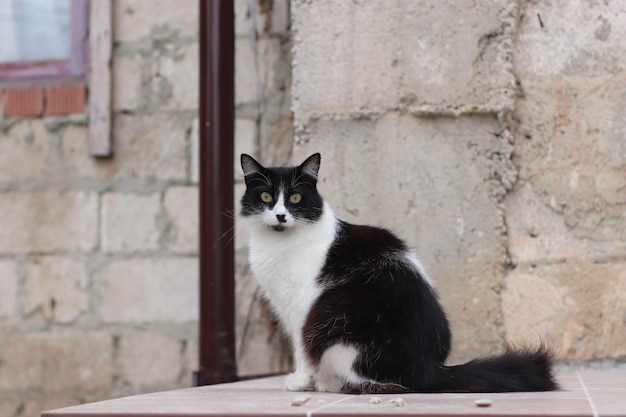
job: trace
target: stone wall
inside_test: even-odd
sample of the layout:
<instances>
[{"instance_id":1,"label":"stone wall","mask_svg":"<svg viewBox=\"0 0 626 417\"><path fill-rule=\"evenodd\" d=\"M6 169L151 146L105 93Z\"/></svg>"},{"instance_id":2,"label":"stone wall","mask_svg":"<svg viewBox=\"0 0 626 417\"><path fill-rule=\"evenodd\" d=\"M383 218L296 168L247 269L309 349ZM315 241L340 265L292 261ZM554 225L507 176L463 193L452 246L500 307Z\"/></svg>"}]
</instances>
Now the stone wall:
<instances>
[{"instance_id":1,"label":"stone wall","mask_svg":"<svg viewBox=\"0 0 626 417\"><path fill-rule=\"evenodd\" d=\"M557 350L560 360L573 361L624 357L626 344L626 216L624 193L626 185L624 54L624 6L614 2L544 2L508 0L481 2L436 1L426 2L346 2L293 0L292 7L294 78L295 160L301 160L316 150L323 153L320 188L339 216L346 220L390 227L413 246L438 287L454 331L453 361L502 350L505 342L537 344L540 337Z\"/></svg>"},{"instance_id":2,"label":"stone wall","mask_svg":"<svg viewBox=\"0 0 626 417\"><path fill-rule=\"evenodd\" d=\"M506 342L546 340L564 361L615 360L626 356L625 90L624 7L616 2L517 1L463 2L444 0L427 2L240 0L236 2L236 154L247 151L268 164L298 162L316 150L323 153L320 188L339 216L349 221L389 226L413 246L437 285L454 327L454 361L501 350ZM83 115L5 119L0 122L0 354L0 415L31 417L44 409L127 394L188 386L197 363L197 348L198 16L197 1L118 0L114 2L114 56L113 71L115 156L110 159L93 159L87 153L87 118ZM289 354L258 295L245 263L246 232L234 229L237 265L237 325L239 374L250 375L289 369ZM236 199L244 185L236 162Z\"/></svg>"},{"instance_id":3,"label":"stone wall","mask_svg":"<svg viewBox=\"0 0 626 417\"><path fill-rule=\"evenodd\" d=\"M198 39L198 1L116 0L114 4L113 108L114 156L106 160L89 157L87 148L88 120L86 114L25 118L9 117L0 121L0 341L0 415L8 417L36 417L44 409L144 392L190 386L197 365L198 273ZM259 155L262 142L281 144L281 153L266 152L261 155L284 163L291 148L289 31L288 1L257 2L236 1L236 96L237 100L236 150ZM258 41L253 43L249 30L252 22L248 8L255 5ZM239 333L244 326L250 301L243 295L238 300L245 312L239 315ZM245 361L254 351L251 347L241 355L242 372L255 372ZM276 331L265 322L252 335ZM251 298L254 288L242 281ZM238 236L237 247L244 247Z\"/></svg>"}]
</instances>

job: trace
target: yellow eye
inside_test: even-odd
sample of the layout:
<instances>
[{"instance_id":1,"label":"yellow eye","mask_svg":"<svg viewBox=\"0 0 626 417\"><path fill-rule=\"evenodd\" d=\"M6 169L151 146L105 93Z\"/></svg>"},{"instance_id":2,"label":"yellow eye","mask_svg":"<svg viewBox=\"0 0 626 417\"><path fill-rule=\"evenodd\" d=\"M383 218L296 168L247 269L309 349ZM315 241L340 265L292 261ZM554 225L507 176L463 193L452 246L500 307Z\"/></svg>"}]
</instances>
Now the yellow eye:
<instances>
[{"instance_id":1,"label":"yellow eye","mask_svg":"<svg viewBox=\"0 0 626 417\"><path fill-rule=\"evenodd\" d=\"M297 193L295 193L290 195L289 200L292 204L297 204L301 201L302 197L301 194Z\"/></svg>"},{"instance_id":2,"label":"yellow eye","mask_svg":"<svg viewBox=\"0 0 626 417\"><path fill-rule=\"evenodd\" d=\"M267 192L263 192L260 196L262 201L265 203L269 203L272 202L273 198L271 194Z\"/></svg>"}]
</instances>

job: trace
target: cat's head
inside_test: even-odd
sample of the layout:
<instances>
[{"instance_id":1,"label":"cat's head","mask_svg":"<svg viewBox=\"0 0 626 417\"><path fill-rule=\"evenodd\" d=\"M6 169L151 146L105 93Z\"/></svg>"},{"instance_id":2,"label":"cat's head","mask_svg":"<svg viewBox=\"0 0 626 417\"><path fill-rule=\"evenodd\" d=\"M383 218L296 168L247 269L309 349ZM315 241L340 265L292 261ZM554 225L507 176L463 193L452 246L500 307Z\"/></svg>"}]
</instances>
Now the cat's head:
<instances>
[{"instance_id":1,"label":"cat's head","mask_svg":"<svg viewBox=\"0 0 626 417\"><path fill-rule=\"evenodd\" d=\"M240 216L256 221L258 225L280 232L302 225L311 224L321 217L323 210L323 201L316 187L321 158L320 154L316 153L307 158L301 165L292 167L276 167L266 168L249 155L241 154L241 163L245 178L246 190L241 200L242 206Z\"/></svg>"}]
</instances>

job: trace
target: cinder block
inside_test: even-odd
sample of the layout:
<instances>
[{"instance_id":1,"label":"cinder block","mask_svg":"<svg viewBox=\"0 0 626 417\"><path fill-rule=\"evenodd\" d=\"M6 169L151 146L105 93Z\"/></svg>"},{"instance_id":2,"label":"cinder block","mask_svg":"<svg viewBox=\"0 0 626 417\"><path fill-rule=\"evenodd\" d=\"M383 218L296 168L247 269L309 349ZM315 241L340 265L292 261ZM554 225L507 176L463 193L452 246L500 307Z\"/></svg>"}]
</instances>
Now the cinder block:
<instances>
[{"instance_id":1,"label":"cinder block","mask_svg":"<svg viewBox=\"0 0 626 417\"><path fill-rule=\"evenodd\" d=\"M102 284L100 291L100 312L102 319L105 323L116 323L159 322L182 323L198 320L198 261L194 258L160 258L136 259L121 260L113 262L102 269L98 278Z\"/></svg>"},{"instance_id":2,"label":"cinder block","mask_svg":"<svg viewBox=\"0 0 626 417\"><path fill-rule=\"evenodd\" d=\"M259 84L261 89L262 94L267 97L276 92L278 87L274 69L275 64L278 60L283 59L281 50L279 40L274 38L262 38L258 40L255 51L249 38L237 38L235 41L235 64L236 68L235 77L235 105L241 105L258 103L258 98ZM259 66L257 75L255 63L255 54L257 57Z\"/></svg>"},{"instance_id":3,"label":"cinder block","mask_svg":"<svg viewBox=\"0 0 626 417\"><path fill-rule=\"evenodd\" d=\"M515 169L507 162L512 150L511 145L492 134L500 130L496 117L418 118L408 115L391 114L376 120L317 120L308 124L301 143L294 148L294 162L298 163L315 151L321 152L322 158L318 187L339 218L356 223L383 226L394 231L412 247L437 286L450 319L455 337L454 359L465 359L499 349L502 342L499 324L500 302L498 294L491 289L499 285L502 270L507 261L502 216L498 197L515 174ZM492 158L495 152L503 158Z\"/></svg>"},{"instance_id":4,"label":"cinder block","mask_svg":"<svg viewBox=\"0 0 626 417\"><path fill-rule=\"evenodd\" d=\"M8 259L0 260L0 294L3 294L0 298L0 322L7 320L12 321L16 315L16 311L18 292L18 285L17 266L14 260Z\"/></svg>"},{"instance_id":5,"label":"cinder block","mask_svg":"<svg viewBox=\"0 0 626 417\"><path fill-rule=\"evenodd\" d=\"M360 3L327 1L295 1L291 2L294 58L293 108L297 119L317 113L383 112L405 106L421 111L473 112L477 108L494 110L511 109L515 91L515 80L512 70L512 49L518 17L518 3L506 0L501 0L471 5L467 4L459 14L459 5L456 1L420 2L390 2L382 0Z\"/></svg>"},{"instance_id":6,"label":"cinder block","mask_svg":"<svg viewBox=\"0 0 626 417\"><path fill-rule=\"evenodd\" d=\"M260 36L274 34L283 34L287 32L289 27L289 0L274 0L267 2L262 2L254 1L256 13L255 17L257 29L256 33ZM236 36L243 37L250 37L252 24L252 11L250 7L250 0L235 0L235 30Z\"/></svg>"},{"instance_id":7,"label":"cinder block","mask_svg":"<svg viewBox=\"0 0 626 417\"><path fill-rule=\"evenodd\" d=\"M42 315L45 320L51 323L72 323L88 310L89 290L86 266L81 262L68 258L53 256L29 257L25 267L25 280L22 295L22 312L25 317L38 313Z\"/></svg>"},{"instance_id":8,"label":"cinder block","mask_svg":"<svg viewBox=\"0 0 626 417\"><path fill-rule=\"evenodd\" d=\"M113 16L114 28L113 32L115 41L123 43L140 41L150 37L156 29L166 27L183 37L197 36L198 30L199 10L198 3L192 0L182 0L174 2L166 0L155 0L147 3L141 0L121 0L114 3Z\"/></svg>"},{"instance_id":9,"label":"cinder block","mask_svg":"<svg viewBox=\"0 0 626 417\"><path fill-rule=\"evenodd\" d=\"M199 105L199 55L199 47L197 43L190 43L179 47L176 55L166 55L159 58L158 73L153 75L154 90L158 89L157 84L167 83L169 86L169 94L157 98L160 106L174 110L196 110Z\"/></svg>"},{"instance_id":10,"label":"cinder block","mask_svg":"<svg viewBox=\"0 0 626 417\"><path fill-rule=\"evenodd\" d=\"M169 226L169 233L167 246L170 251L178 253L198 253L199 202L198 187L171 187L166 190L163 204L168 218Z\"/></svg>"},{"instance_id":11,"label":"cinder block","mask_svg":"<svg viewBox=\"0 0 626 417\"><path fill-rule=\"evenodd\" d=\"M5 222L0 231L0 253L19 253L35 251L73 251L78 250L89 251L94 249L97 241L98 205L98 195L94 192L71 191L65 192L45 191L47 192L14 192L0 193L0 218L12 220Z\"/></svg>"},{"instance_id":12,"label":"cinder block","mask_svg":"<svg viewBox=\"0 0 626 417\"><path fill-rule=\"evenodd\" d=\"M626 46L623 41L624 32L623 28L626 23L622 5L618 3L605 3L600 6L577 2L572 4L566 0L559 0L549 4L525 2L516 45L515 58L516 72L522 76L522 82L526 77L545 80L565 77L582 78L590 78L620 73L623 69L618 57L626 55Z\"/></svg>"},{"instance_id":13,"label":"cinder block","mask_svg":"<svg viewBox=\"0 0 626 417\"><path fill-rule=\"evenodd\" d=\"M118 114L114 119L115 157L106 159L89 157L87 146L88 129L83 126L67 126L62 134L62 145L65 167L77 176L91 179L126 180L186 180L187 176L187 130L189 126L184 118L172 115L159 114L143 115L132 115Z\"/></svg>"},{"instance_id":14,"label":"cinder block","mask_svg":"<svg viewBox=\"0 0 626 417\"><path fill-rule=\"evenodd\" d=\"M145 105L149 97L144 96L144 78L148 75L144 73L146 64L141 54L123 54L119 52L115 54L112 66L112 81L113 101L112 106L115 111L131 110L135 110Z\"/></svg>"},{"instance_id":15,"label":"cinder block","mask_svg":"<svg viewBox=\"0 0 626 417\"><path fill-rule=\"evenodd\" d=\"M132 391L139 392L180 388L178 378L182 371L181 354L181 346L182 342L157 331L146 330L122 333L119 338L119 348L117 356L117 365L119 369L119 383L130 386Z\"/></svg>"},{"instance_id":16,"label":"cinder block","mask_svg":"<svg viewBox=\"0 0 626 417\"><path fill-rule=\"evenodd\" d=\"M507 275L502 295L502 303L504 326L508 340L519 343L524 340L538 343L537 334L545 339L547 345L554 348L559 358L583 361L608 357L622 357L626 352L626 322L623 317L626 309L626 266L623 262L601 263L570 259L564 263L531 267L519 267Z\"/></svg>"},{"instance_id":17,"label":"cinder block","mask_svg":"<svg viewBox=\"0 0 626 417\"><path fill-rule=\"evenodd\" d=\"M94 331L61 330L56 332L16 333L5 339L0 355L3 365L0 369L0 388L5 389L9 388L16 391L38 390L49 394L67 392L81 393L99 390L106 391L111 388L112 374L112 338L107 332Z\"/></svg>"},{"instance_id":18,"label":"cinder block","mask_svg":"<svg viewBox=\"0 0 626 417\"><path fill-rule=\"evenodd\" d=\"M101 227L102 249L107 252L125 252L158 250L159 246L160 231L158 225L158 218L161 213L160 194L144 195L117 193L106 193L102 195L101 216Z\"/></svg>"},{"instance_id":19,"label":"cinder block","mask_svg":"<svg viewBox=\"0 0 626 417\"><path fill-rule=\"evenodd\" d=\"M240 157L241 153L246 153L250 155L255 156L257 148L257 124L255 120L239 118L235 118L235 140L234 161L233 160L234 167L235 180L243 180L243 172L241 168Z\"/></svg>"},{"instance_id":20,"label":"cinder block","mask_svg":"<svg viewBox=\"0 0 626 417\"><path fill-rule=\"evenodd\" d=\"M190 138L191 144L190 179L192 184L198 184L200 176L200 145L199 118L195 118L192 123Z\"/></svg>"},{"instance_id":21,"label":"cinder block","mask_svg":"<svg viewBox=\"0 0 626 417\"><path fill-rule=\"evenodd\" d=\"M114 120L115 156L109 163L110 176L116 179L141 178L151 178L163 180L183 180L187 179L186 133L192 123L176 115L153 114L147 115L129 115L117 114Z\"/></svg>"},{"instance_id":22,"label":"cinder block","mask_svg":"<svg viewBox=\"0 0 626 417\"><path fill-rule=\"evenodd\" d=\"M54 169L54 160L51 156L52 137L45 128L43 120L39 119L20 120L8 130L0 132L0 182L17 182L42 178L49 170Z\"/></svg>"}]
</instances>

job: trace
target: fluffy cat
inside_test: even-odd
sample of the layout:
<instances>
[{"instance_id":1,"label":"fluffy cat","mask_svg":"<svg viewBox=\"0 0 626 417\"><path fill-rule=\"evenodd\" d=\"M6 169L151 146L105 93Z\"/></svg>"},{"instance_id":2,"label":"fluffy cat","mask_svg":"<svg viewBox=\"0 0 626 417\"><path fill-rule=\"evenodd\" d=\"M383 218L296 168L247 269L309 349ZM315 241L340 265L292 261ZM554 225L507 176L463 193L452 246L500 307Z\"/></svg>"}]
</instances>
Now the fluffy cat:
<instances>
[{"instance_id":1,"label":"fluffy cat","mask_svg":"<svg viewBox=\"0 0 626 417\"><path fill-rule=\"evenodd\" d=\"M252 270L281 325L293 344L296 370L286 377L286 389L293 391L309 390L362 393L547 391L558 388L552 374L552 354L542 346L536 350L510 348L501 356L481 358L462 365L445 366L451 342L449 324L432 283L417 260L403 241L385 229L351 224L338 219L316 189L321 156L315 153L297 167L264 167L249 155L242 154L241 161L247 187L242 199L241 218L250 230L250 262Z\"/></svg>"}]
</instances>

